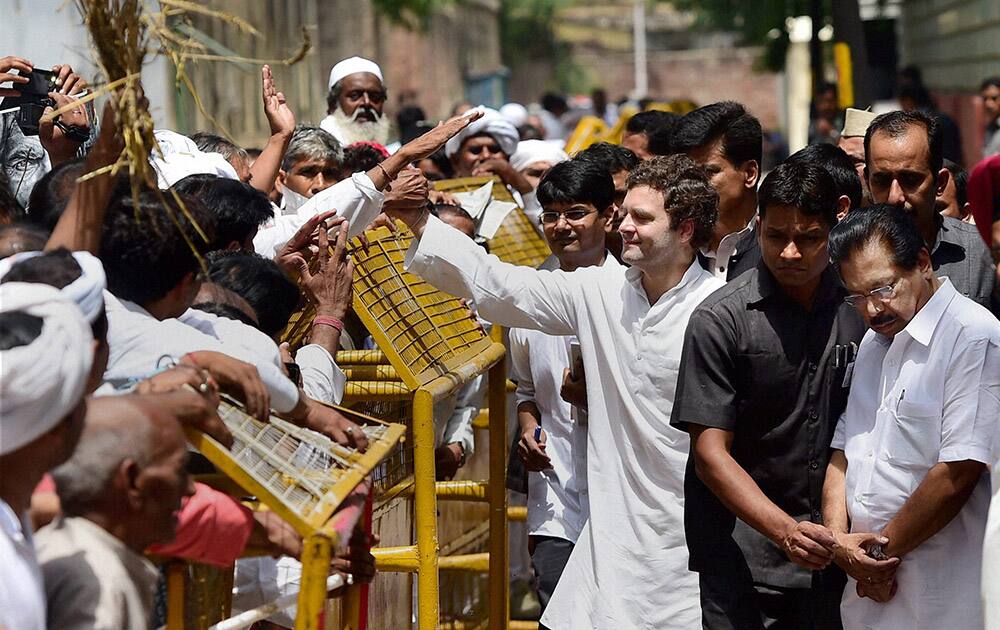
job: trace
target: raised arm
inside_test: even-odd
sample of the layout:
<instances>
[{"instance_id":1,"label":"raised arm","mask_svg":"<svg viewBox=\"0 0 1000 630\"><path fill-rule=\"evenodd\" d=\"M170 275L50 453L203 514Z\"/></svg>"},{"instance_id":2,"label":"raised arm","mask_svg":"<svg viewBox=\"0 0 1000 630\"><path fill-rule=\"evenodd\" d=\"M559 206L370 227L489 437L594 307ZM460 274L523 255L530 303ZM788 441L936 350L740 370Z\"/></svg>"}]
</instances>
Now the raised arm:
<instances>
[{"instance_id":1,"label":"raised arm","mask_svg":"<svg viewBox=\"0 0 1000 630\"><path fill-rule=\"evenodd\" d=\"M283 157L295 128L296 120L293 112L288 105L284 94L276 89L270 67L266 65L262 69L262 96L264 113L268 121L271 135L263 149L251 168L251 186L266 193L270 192L278 173Z\"/></svg>"},{"instance_id":2,"label":"raised arm","mask_svg":"<svg viewBox=\"0 0 1000 630\"><path fill-rule=\"evenodd\" d=\"M63 247L72 251L86 251L97 255L100 244L103 222L107 206L115 185L115 177L107 171L77 183L66 207L44 249L49 251ZM88 154L85 164L85 172L90 173L111 165L117 161L123 146L112 107L109 102L104 108L98 138Z\"/></svg>"}]
</instances>

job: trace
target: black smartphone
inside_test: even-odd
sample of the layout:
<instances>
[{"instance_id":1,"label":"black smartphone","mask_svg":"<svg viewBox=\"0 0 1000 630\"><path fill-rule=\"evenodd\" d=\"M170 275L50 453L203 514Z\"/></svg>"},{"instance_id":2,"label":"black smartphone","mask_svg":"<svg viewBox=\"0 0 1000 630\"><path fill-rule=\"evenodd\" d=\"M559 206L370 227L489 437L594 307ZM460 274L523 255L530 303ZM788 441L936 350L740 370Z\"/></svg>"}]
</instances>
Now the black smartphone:
<instances>
[{"instance_id":1,"label":"black smartphone","mask_svg":"<svg viewBox=\"0 0 1000 630\"><path fill-rule=\"evenodd\" d=\"M57 74L49 70L34 69L27 75L29 82L12 86L22 94L18 97L9 97L4 100L4 106L17 106L18 110L15 116L16 122L24 135L29 136L39 135L39 121L46 107L54 106L54 101L47 96L58 89L56 82Z\"/></svg>"}]
</instances>

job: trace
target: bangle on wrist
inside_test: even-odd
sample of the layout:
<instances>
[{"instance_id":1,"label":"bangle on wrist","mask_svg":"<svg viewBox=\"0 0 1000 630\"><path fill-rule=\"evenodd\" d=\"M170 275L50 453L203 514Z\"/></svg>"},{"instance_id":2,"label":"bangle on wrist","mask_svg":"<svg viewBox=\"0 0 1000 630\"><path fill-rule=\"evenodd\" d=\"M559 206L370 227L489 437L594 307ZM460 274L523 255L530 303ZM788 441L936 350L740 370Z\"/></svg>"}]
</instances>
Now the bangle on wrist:
<instances>
[{"instance_id":1,"label":"bangle on wrist","mask_svg":"<svg viewBox=\"0 0 1000 630\"><path fill-rule=\"evenodd\" d=\"M344 324L340 319L330 316L318 315L314 318L313 325L325 325L333 327L339 332L343 331Z\"/></svg>"}]
</instances>

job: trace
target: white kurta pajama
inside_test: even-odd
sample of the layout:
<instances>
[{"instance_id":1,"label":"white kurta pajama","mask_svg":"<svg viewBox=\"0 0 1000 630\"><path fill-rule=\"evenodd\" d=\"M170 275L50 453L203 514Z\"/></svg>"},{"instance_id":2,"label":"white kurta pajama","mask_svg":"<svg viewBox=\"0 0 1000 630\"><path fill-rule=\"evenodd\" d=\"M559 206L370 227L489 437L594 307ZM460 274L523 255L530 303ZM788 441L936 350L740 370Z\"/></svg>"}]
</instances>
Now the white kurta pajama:
<instances>
[{"instance_id":1,"label":"white kurta pajama","mask_svg":"<svg viewBox=\"0 0 1000 630\"><path fill-rule=\"evenodd\" d=\"M503 263L432 216L418 245L407 254L407 267L444 291L475 300L481 316L499 325L536 329L554 335L575 335L580 339L588 394L589 420L587 468L591 513L541 622L552 629L689 629L701 627L697 576L689 571L683 524L683 477L689 449L688 435L669 426L684 332L691 312L706 296L724 284L693 263L679 283L651 306L640 283L641 273L609 259L604 266L580 269L572 273L543 271Z\"/></svg>"},{"instance_id":2,"label":"white kurta pajama","mask_svg":"<svg viewBox=\"0 0 1000 630\"><path fill-rule=\"evenodd\" d=\"M868 330L859 348L847 408L839 423L831 447L845 451L847 461L846 498L852 531L881 533L937 463L972 460L988 464L1000 417L1000 324L986 309L959 294L946 278L931 298L903 330L890 339ZM980 630L983 626L980 585L983 539L990 499L990 478L985 473L962 508L951 522L904 557L897 572L898 592L887 604L857 597L854 579L849 579L841 604L844 630Z\"/></svg>"}]
</instances>

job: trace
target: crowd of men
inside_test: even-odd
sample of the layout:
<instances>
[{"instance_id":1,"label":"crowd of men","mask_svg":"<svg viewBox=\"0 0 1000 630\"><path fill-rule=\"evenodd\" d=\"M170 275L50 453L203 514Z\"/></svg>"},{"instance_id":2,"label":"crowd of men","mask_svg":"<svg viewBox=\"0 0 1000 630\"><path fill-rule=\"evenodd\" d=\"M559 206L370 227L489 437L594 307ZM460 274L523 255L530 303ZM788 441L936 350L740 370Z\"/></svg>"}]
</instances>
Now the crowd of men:
<instances>
[{"instance_id":1,"label":"crowd of men","mask_svg":"<svg viewBox=\"0 0 1000 630\"><path fill-rule=\"evenodd\" d=\"M285 521L190 479L207 462L186 446L183 427L195 427L229 445L233 439L215 411L224 393L262 421L273 414L353 448L366 448L365 433L329 405L343 399L346 378L334 360L338 350L370 347L371 338L351 309L353 266L345 243L368 227L400 219L415 236L406 268L467 303L484 325L506 326L517 421L508 485L527 496L527 535L543 629L1000 629L1000 498L1000 416L1000 158L988 156L969 173L947 161L940 119L918 108L881 114L849 109L836 129L764 173L762 125L741 103L722 100L680 115L648 110L630 118L620 145L599 143L568 157L555 132L566 103L549 102L537 113L511 103L498 110L463 103L448 121L414 132L400 115L401 142L392 143L383 74L375 62L352 56L330 70L326 116L317 127L301 123L265 65L261 74L263 112L272 133L260 149L243 148L216 134L155 131L160 150L148 156L158 182L135 196L126 175L109 172L124 142L112 111L74 102L88 84L68 66L57 66L56 119L46 110L36 135L25 134L12 112L0 123L0 630L152 628L163 624L155 556L236 567L233 610L251 609L297 587L302 540ZM504 263L486 250L478 213L461 197L433 190L430 180L482 175L501 180L553 252L538 269ZM437 476L453 478L476 448L471 422L482 405L483 383L475 381L435 407ZM330 569L370 581L373 539L358 529ZM17 96L33 64L15 56L0 58L0 97ZM294 353L279 340L293 313L309 303L315 313L307 339ZM980 90L990 119L984 144L999 151L1000 83L992 78ZM246 547L270 550L275 557L238 559ZM295 609L272 616L269 623L291 628Z\"/></svg>"}]
</instances>

